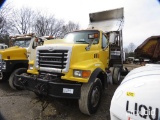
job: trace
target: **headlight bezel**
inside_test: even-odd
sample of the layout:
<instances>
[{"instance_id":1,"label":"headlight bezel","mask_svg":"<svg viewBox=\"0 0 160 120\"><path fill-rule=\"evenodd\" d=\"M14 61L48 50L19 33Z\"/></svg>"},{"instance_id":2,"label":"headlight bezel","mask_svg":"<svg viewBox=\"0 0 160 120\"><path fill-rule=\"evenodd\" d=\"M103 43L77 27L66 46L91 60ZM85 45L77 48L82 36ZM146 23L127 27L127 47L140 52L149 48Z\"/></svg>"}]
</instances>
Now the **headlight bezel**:
<instances>
[{"instance_id":1,"label":"headlight bezel","mask_svg":"<svg viewBox=\"0 0 160 120\"><path fill-rule=\"evenodd\" d=\"M91 74L91 71L89 70L82 70L74 69L73 71L73 75L74 77L83 78L89 78Z\"/></svg>"}]
</instances>

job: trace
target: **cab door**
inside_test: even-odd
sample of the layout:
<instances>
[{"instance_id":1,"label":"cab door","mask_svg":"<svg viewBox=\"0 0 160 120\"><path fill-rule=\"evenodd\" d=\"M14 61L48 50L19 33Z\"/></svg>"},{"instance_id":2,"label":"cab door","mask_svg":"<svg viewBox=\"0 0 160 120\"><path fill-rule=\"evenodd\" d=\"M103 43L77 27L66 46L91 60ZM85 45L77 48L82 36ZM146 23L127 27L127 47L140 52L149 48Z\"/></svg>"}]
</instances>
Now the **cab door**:
<instances>
[{"instance_id":1,"label":"cab door","mask_svg":"<svg viewBox=\"0 0 160 120\"><path fill-rule=\"evenodd\" d=\"M109 55L110 57L109 50L109 41L108 37L104 34L102 33L101 43L100 54L100 59L103 64L105 68L108 68L109 64L109 58L110 60Z\"/></svg>"}]
</instances>

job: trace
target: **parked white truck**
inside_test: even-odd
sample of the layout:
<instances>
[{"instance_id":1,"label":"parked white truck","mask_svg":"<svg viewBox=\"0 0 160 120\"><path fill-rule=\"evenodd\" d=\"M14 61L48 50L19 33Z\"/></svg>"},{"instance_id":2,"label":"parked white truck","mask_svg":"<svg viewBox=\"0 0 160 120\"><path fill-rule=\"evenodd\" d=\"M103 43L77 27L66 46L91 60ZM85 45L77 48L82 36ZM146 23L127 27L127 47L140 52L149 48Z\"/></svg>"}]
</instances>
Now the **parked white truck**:
<instances>
[{"instance_id":1,"label":"parked white truck","mask_svg":"<svg viewBox=\"0 0 160 120\"><path fill-rule=\"evenodd\" d=\"M121 84L117 89L115 92L111 102L110 110L111 120L160 120L160 65L156 64L146 64L145 66L137 68L133 70L126 76Z\"/></svg>"}]
</instances>

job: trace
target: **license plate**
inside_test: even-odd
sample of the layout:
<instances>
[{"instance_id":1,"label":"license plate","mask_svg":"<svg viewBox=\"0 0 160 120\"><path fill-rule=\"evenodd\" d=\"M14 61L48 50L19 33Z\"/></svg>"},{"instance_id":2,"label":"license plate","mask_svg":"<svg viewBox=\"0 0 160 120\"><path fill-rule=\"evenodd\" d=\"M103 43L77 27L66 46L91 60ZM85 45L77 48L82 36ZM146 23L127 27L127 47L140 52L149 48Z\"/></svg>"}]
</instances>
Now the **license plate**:
<instances>
[{"instance_id":1,"label":"license plate","mask_svg":"<svg viewBox=\"0 0 160 120\"><path fill-rule=\"evenodd\" d=\"M73 91L75 90L67 88L63 88L63 93L66 93L73 94Z\"/></svg>"}]
</instances>

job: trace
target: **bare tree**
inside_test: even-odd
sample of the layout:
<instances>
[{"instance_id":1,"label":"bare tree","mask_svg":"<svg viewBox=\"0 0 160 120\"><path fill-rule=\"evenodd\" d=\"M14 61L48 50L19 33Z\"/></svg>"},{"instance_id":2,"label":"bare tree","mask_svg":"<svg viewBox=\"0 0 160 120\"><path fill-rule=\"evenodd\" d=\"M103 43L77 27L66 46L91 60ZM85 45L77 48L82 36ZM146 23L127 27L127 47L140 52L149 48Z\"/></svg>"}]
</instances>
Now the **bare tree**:
<instances>
[{"instance_id":1,"label":"bare tree","mask_svg":"<svg viewBox=\"0 0 160 120\"><path fill-rule=\"evenodd\" d=\"M65 32L71 32L75 30L78 30L80 28L79 25L80 24L77 24L71 21L70 20L66 26L66 30L68 30Z\"/></svg>"},{"instance_id":2,"label":"bare tree","mask_svg":"<svg viewBox=\"0 0 160 120\"><path fill-rule=\"evenodd\" d=\"M9 26L12 26L12 34L24 34L28 33L33 32L40 36L49 35L51 35L55 37L64 36L67 32L71 32L71 31L79 29L79 24L73 23L75 22L70 21L65 25L63 20L59 20L54 17L54 15L49 15L49 16L38 11L34 11L29 8L22 8L19 10L13 10L11 20L12 25ZM1 22L1 18L0 20Z\"/></svg>"},{"instance_id":3,"label":"bare tree","mask_svg":"<svg viewBox=\"0 0 160 120\"><path fill-rule=\"evenodd\" d=\"M64 27L64 22L63 20L59 20L54 17L54 15L47 16L47 15L42 14L38 16L37 17L34 24L34 30L39 36L50 35L57 37L60 33L60 30L61 32L63 25Z\"/></svg>"},{"instance_id":4,"label":"bare tree","mask_svg":"<svg viewBox=\"0 0 160 120\"><path fill-rule=\"evenodd\" d=\"M129 52L134 52L134 51L136 47L134 43L130 43L128 47Z\"/></svg>"},{"instance_id":5,"label":"bare tree","mask_svg":"<svg viewBox=\"0 0 160 120\"><path fill-rule=\"evenodd\" d=\"M32 27L33 21L35 16L34 11L29 8L22 8L19 10L14 10L12 14L13 15L12 17L12 21L15 32L19 34L24 34L32 32Z\"/></svg>"},{"instance_id":6,"label":"bare tree","mask_svg":"<svg viewBox=\"0 0 160 120\"><path fill-rule=\"evenodd\" d=\"M130 53L129 52L128 48L124 48L124 50L122 50L126 53Z\"/></svg>"},{"instance_id":7,"label":"bare tree","mask_svg":"<svg viewBox=\"0 0 160 120\"><path fill-rule=\"evenodd\" d=\"M63 27L61 33L61 37L63 37L66 33L71 32L75 30L79 30L80 28L79 24L75 23L71 21L70 21L64 26Z\"/></svg>"},{"instance_id":8,"label":"bare tree","mask_svg":"<svg viewBox=\"0 0 160 120\"><path fill-rule=\"evenodd\" d=\"M12 27L10 19L10 15L11 7L9 4L5 4L1 7L0 12L0 43L4 43L8 45L9 43L9 33Z\"/></svg>"},{"instance_id":9,"label":"bare tree","mask_svg":"<svg viewBox=\"0 0 160 120\"><path fill-rule=\"evenodd\" d=\"M10 8L9 4L5 4L0 10L0 33L1 37L3 35L5 35L9 33L9 29L11 28L11 22L9 20L9 14L11 9Z\"/></svg>"}]
</instances>

